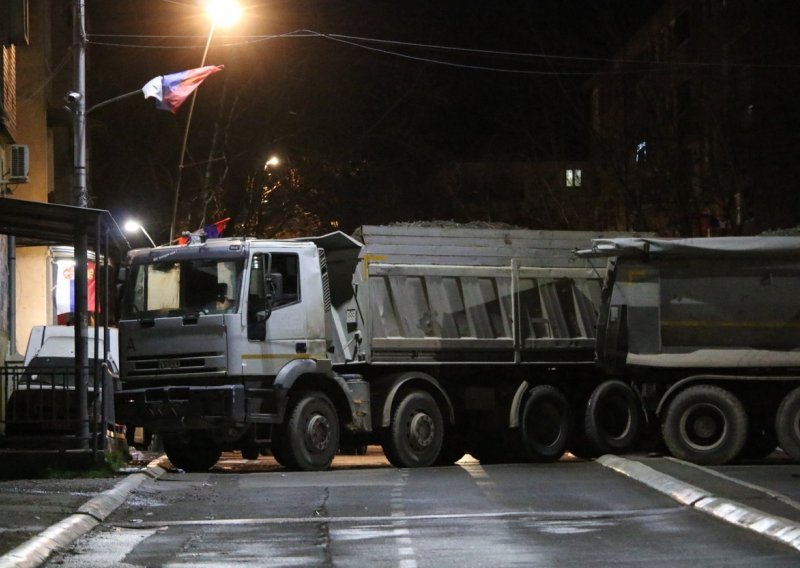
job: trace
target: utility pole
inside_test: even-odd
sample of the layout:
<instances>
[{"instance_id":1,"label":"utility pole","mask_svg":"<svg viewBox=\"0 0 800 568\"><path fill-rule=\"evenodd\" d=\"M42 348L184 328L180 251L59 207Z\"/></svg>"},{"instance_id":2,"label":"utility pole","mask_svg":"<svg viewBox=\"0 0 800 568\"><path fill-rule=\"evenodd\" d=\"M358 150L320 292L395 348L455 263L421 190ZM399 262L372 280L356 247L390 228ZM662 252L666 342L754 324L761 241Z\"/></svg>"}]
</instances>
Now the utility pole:
<instances>
[{"instance_id":1,"label":"utility pole","mask_svg":"<svg viewBox=\"0 0 800 568\"><path fill-rule=\"evenodd\" d=\"M74 203L79 207L88 207L87 176L86 139L86 94L85 79L86 75L85 58L86 45L85 24L85 0L73 0L73 39L74 61L74 90L68 96L68 102L72 105L73 115L74 166L73 193Z\"/></svg>"},{"instance_id":2,"label":"utility pole","mask_svg":"<svg viewBox=\"0 0 800 568\"><path fill-rule=\"evenodd\" d=\"M75 229L75 284L74 291L75 313L75 363L79 424L77 434L82 449L89 450L88 371L88 296L87 292L88 278L88 228L82 223L77 223ZM73 46L74 68L74 90L67 95L68 102L72 105L73 115L73 142L74 148L73 197L75 205L84 208L88 206L86 139L85 51L86 47L85 20L85 0L73 0Z\"/></svg>"}]
</instances>

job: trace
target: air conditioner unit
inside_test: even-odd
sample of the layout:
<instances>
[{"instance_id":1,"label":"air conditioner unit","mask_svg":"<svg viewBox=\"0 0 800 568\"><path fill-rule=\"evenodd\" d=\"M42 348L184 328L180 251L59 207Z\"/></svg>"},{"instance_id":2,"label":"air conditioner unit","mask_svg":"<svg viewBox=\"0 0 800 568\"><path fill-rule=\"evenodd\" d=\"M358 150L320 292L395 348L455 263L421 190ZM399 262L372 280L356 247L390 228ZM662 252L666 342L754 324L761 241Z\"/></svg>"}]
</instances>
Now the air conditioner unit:
<instances>
[{"instance_id":1,"label":"air conditioner unit","mask_svg":"<svg viewBox=\"0 0 800 568\"><path fill-rule=\"evenodd\" d=\"M29 181L29 147L26 145L11 145L11 154L10 173L7 181L10 183L25 183Z\"/></svg>"}]
</instances>

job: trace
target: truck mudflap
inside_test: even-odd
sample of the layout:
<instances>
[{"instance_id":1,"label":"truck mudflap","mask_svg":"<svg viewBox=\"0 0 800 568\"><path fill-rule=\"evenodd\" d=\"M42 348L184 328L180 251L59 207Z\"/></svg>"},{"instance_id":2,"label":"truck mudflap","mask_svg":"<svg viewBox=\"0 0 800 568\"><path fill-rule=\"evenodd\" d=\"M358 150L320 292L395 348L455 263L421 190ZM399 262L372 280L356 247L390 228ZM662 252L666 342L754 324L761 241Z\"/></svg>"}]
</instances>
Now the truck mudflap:
<instances>
[{"instance_id":1,"label":"truck mudflap","mask_svg":"<svg viewBox=\"0 0 800 568\"><path fill-rule=\"evenodd\" d=\"M159 429L178 429L216 425L222 422L243 423L246 417L246 400L244 385L224 385L222 386L169 386L117 391L115 396L117 420L122 423L134 423Z\"/></svg>"}]
</instances>

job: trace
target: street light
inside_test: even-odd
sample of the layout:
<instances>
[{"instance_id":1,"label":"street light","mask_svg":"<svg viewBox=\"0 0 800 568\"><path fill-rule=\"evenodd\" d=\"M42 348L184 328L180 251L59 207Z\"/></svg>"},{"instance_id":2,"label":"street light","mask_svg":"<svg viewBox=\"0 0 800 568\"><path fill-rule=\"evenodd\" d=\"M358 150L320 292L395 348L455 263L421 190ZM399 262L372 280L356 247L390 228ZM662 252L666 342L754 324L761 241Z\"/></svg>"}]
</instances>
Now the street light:
<instances>
[{"instance_id":1,"label":"street light","mask_svg":"<svg viewBox=\"0 0 800 568\"><path fill-rule=\"evenodd\" d=\"M207 0L205 5L206 11L211 23L207 40L201 62L200 67L205 66L207 56L215 31L218 26L226 27L233 24L240 17L241 9L236 0ZM192 94L183 139L176 182L172 220L170 228L170 243L174 241L179 196L189 131L197 94L197 89Z\"/></svg>"},{"instance_id":2,"label":"street light","mask_svg":"<svg viewBox=\"0 0 800 568\"><path fill-rule=\"evenodd\" d=\"M277 156L273 155L265 162L264 167L264 171L267 171L270 166L276 166L280 165L280 160Z\"/></svg>"},{"instance_id":3,"label":"street light","mask_svg":"<svg viewBox=\"0 0 800 568\"><path fill-rule=\"evenodd\" d=\"M241 14L241 9L237 2L229 0L207 0L205 8L206 12L210 19L215 25L219 25L225 27L232 25L237 21Z\"/></svg>"},{"instance_id":4,"label":"street light","mask_svg":"<svg viewBox=\"0 0 800 568\"><path fill-rule=\"evenodd\" d=\"M157 246L149 234L141 224L134 220L128 220L124 226L125 231L129 233L134 233L140 231L145 235L152 245L153 249Z\"/></svg>"}]
</instances>

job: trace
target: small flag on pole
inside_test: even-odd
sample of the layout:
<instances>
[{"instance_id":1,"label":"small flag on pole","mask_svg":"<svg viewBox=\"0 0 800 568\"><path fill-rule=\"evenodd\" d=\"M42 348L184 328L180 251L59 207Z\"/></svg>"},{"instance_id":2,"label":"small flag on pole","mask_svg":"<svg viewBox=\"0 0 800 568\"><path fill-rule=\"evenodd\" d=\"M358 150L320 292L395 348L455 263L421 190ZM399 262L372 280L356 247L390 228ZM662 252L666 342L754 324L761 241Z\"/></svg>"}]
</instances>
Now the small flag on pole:
<instances>
[{"instance_id":1,"label":"small flag on pole","mask_svg":"<svg viewBox=\"0 0 800 568\"><path fill-rule=\"evenodd\" d=\"M206 66L163 76L156 77L147 83L142 89L145 98L156 98L156 108L176 113L179 108L183 103L207 77L223 69L223 65L217 66Z\"/></svg>"},{"instance_id":2,"label":"small flag on pole","mask_svg":"<svg viewBox=\"0 0 800 568\"><path fill-rule=\"evenodd\" d=\"M198 242L197 240L202 240L210 238L218 238L224 230L231 218L229 217L208 225L207 225L196 231L189 233L183 233L184 236L178 237L177 241L179 245L183 245L187 244L191 241ZM195 237L195 241L191 238Z\"/></svg>"}]
</instances>

